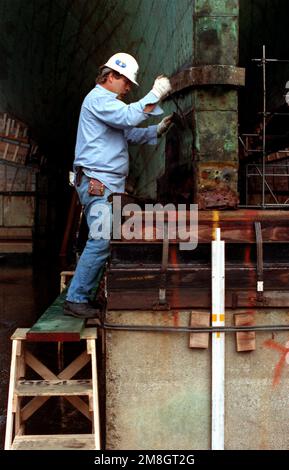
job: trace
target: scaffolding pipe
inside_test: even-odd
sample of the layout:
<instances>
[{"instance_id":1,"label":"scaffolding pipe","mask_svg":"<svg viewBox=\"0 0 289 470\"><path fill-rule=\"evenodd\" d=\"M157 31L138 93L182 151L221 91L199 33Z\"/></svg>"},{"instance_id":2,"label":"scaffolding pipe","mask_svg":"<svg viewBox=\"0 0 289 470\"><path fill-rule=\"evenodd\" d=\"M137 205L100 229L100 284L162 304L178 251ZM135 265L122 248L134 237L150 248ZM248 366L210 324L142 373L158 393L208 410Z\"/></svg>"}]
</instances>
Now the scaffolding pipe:
<instances>
[{"instance_id":1,"label":"scaffolding pipe","mask_svg":"<svg viewBox=\"0 0 289 470\"><path fill-rule=\"evenodd\" d=\"M262 157L262 206L265 207L265 181L266 159L266 52L265 45L263 45L262 69L263 73L263 136Z\"/></svg>"},{"instance_id":2,"label":"scaffolding pipe","mask_svg":"<svg viewBox=\"0 0 289 470\"><path fill-rule=\"evenodd\" d=\"M211 440L211 446L212 450L224 450L224 415L225 383L225 333L216 332L212 334L212 407ZM223 327L225 324L225 292L224 275L225 271L224 266L224 241L221 240L220 228L216 228L216 238L212 243L212 327Z\"/></svg>"},{"instance_id":3,"label":"scaffolding pipe","mask_svg":"<svg viewBox=\"0 0 289 470\"><path fill-rule=\"evenodd\" d=\"M266 85L266 64L270 62L281 63L289 63L289 60L277 59L266 58L266 47L267 46L263 45L262 50L262 58L255 58L251 61L259 62L262 67L263 87L263 109L261 113L263 117L262 122L263 122L262 137L262 204L261 204L263 208L274 205L276 204L268 204L266 205L265 201L265 197L266 185L270 189L266 183L266 120L267 116L274 115L284 115L282 113L267 112L267 100L266 96L267 92ZM285 115L289 113L284 113ZM277 199L274 197L275 201Z\"/></svg>"}]
</instances>

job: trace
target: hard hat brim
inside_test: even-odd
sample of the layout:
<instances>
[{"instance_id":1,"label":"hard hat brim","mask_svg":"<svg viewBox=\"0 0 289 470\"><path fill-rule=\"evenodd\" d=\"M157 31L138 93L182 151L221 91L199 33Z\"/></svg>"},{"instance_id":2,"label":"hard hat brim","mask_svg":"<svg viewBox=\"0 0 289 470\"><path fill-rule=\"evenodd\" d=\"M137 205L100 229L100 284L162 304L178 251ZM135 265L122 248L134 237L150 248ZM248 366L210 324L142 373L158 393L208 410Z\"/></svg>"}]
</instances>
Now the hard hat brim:
<instances>
[{"instance_id":1,"label":"hard hat brim","mask_svg":"<svg viewBox=\"0 0 289 470\"><path fill-rule=\"evenodd\" d=\"M121 75L125 76L128 80L137 86L140 86L139 83L134 80L130 77L126 75L125 74L120 72L117 68L113 68L111 65L107 65L107 63L104 64L99 67L99 70L101 70L105 67L107 67L113 71L117 72Z\"/></svg>"},{"instance_id":2,"label":"hard hat brim","mask_svg":"<svg viewBox=\"0 0 289 470\"><path fill-rule=\"evenodd\" d=\"M139 83L133 80L129 79L131 82L137 86L140 86Z\"/></svg>"}]
</instances>

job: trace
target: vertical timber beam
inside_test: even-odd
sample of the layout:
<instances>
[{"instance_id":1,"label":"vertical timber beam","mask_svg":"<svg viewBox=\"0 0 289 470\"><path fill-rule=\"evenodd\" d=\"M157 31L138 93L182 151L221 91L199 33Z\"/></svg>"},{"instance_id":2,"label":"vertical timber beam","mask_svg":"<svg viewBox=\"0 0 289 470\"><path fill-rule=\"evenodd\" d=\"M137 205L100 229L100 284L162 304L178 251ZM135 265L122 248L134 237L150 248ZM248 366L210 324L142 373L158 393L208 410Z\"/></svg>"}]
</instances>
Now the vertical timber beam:
<instances>
[{"instance_id":1,"label":"vertical timber beam","mask_svg":"<svg viewBox=\"0 0 289 470\"><path fill-rule=\"evenodd\" d=\"M194 117L194 174L195 202L199 205L199 209L236 207L238 200L237 184L238 178L238 114L237 91L220 86L202 87L193 91L193 99L195 112ZM210 65L237 65L238 59L238 24L239 0L196 0L194 6L194 34L193 55L195 66Z\"/></svg>"}]
</instances>

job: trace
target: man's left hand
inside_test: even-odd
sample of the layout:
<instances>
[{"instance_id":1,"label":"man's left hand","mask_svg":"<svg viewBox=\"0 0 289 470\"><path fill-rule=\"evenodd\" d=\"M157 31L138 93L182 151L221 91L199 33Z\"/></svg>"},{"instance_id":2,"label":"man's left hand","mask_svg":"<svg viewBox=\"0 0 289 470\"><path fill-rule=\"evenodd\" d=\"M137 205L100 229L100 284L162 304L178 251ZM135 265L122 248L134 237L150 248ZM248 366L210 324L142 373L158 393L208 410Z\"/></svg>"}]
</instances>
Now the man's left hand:
<instances>
[{"instance_id":1,"label":"man's left hand","mask_svg":"<svg viewBox=\"0 0 289 470\"><path fill-rule=\"evenodd\" d=\"M173 114L171 114L163 118L157 126L157 133L158 137L162 136L163 135L167 132L170 127L172 123L172 120Z\"/></svg>"}]
</instances>

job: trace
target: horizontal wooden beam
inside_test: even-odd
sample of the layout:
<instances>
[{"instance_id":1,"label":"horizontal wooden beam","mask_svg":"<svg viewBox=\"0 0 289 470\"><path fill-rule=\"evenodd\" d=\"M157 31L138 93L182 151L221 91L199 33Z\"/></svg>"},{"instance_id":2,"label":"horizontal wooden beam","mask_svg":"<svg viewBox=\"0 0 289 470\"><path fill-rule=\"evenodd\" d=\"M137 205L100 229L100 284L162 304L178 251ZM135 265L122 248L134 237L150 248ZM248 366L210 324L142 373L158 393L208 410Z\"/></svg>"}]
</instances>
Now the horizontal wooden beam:
<instances>
[{"instance_id":1,"label":"horizontal wooden beam","mask_svg":"<svg viewBox=\"0 0 289 470\"><path fill-rule=\"evenodd\" d=\"M1 239L18 240L31 240L32 238L32 228L28 227L2 227L4 226L0 227L0 241Z\"/></svg>"},{"instance_id":2,"label":"horizontal wooden beam","mask_svg":"<svg viewBox=\"0 0 289 470\"><path fill-rule=\"evenodd\" d=\"M241 308L289 308L289 290L279 291L281 290L268 290L263 293L262 299L259 299L256 291L251 289L241 289L227 290L225 298L225 307L234 309ZM138 291L131 289L129 290L120 290L112 292L108 290L108 310L151 310L158 300L158 293L157 289L143 290ZM190 288L183 289L173 289L167 290L167 298L168 304L172 310L201 308L210 309L211 305L210 299L211 297L211 288L198 289Z\"/></svg>"},{"instance_id":3,"label":"horizontal wooden beam","mask_svg":"<svg viewBox=\"0 0 289 470\"><path fill-rule=\"evenodd\" d=\"M32 253L33 250L32 241L21 241L21 239L18 243L18 240L0 240L0 251L2 254L13 253L19 253L17 254L24 253Z\"/></svg>"},{"instance_id":4,"label":"horizontal wooden beam","mask_svg":"<svg viewBox=\"0 0 289 470\"><path fill-rule=\"evenodd\" d=\"M240 209L229 211L198 211L198 243L211 243L216 227L221 227L222 239L228 243L256 243L256 235L254 225L257 221L261 223L261 228L263 243L277 243L281 242L285 243L289 243L289 212L286 210L252 210ZM159 234L154 224L151 228L153 235L152 239L145 239L145 214L143 210L138 213L134 211L134 217L139 216L143 222L143 227L134 226L134 238L130 239L126 235L125 229L130 231L130 227L125 225L122 228L122 240L112 240L112 245L137 243L142 244L162 243L162 228L159 226ZM164 221L177 221L175 212L170 212L164 214ZM188 228L190 221L190 213L187 211L186 218ZM180 239L170 239L170 244L179 243ZM150 229L146 223L146 230ZM131 238L131 231L129 235Z\"/></svg>"},{"instance_id":5,"label":"horizontal wooden beam","mask_svg":"<svg viewBox=\"0 0 289 470\"><path fill-rule=\"evenodd\" d=\"M161 267L156 265L149 265L140 267L136 265L129 267L121 267L111 266L108 272L108 277L107 281L109 291L132 290L136 291L150 289L158 289L160 283L161 273ZM195 288L210 288L211 282L211 266L196 263L194 267L193 262L185 267L182 265L169 265L167 272L167 284L169 289L176 292L180 289L186 288L190 289L192 285ZM239 263L239 266L226 263L225 269L226 289L238 289L241 283L243 289L256 289L258 279L256 266L252 262L251 266ZM289 268L287 264L272 263L268 265L265 263L263 276L265 289L273 290L282 289L286 290L289 285Z\"/></svg>"}]
</instances>

